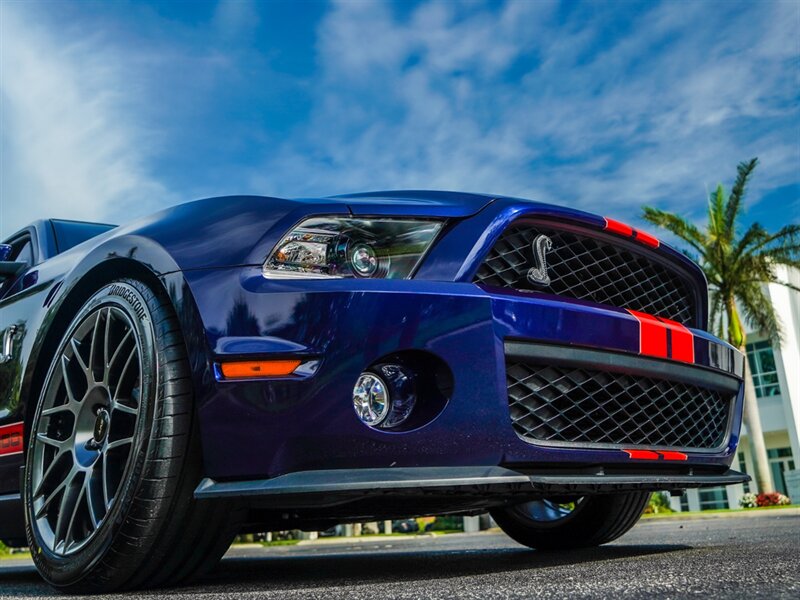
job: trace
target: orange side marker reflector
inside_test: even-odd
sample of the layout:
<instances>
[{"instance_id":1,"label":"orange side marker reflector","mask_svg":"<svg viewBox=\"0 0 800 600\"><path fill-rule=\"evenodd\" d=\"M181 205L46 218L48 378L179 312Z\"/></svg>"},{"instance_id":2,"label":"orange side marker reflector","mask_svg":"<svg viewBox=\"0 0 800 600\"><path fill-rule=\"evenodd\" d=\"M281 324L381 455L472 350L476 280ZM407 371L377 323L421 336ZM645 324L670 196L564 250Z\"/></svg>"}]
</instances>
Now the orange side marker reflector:
<instances>
[{"instance_id":1,"label":"orange side marker reflector","mask_svg":"<svg viewBox=\"0 0 800 600\"><path fill-rule=\"evenodd\" d=\"M257 378L283 376L290 375L301 364L301 360L268 360L266 361L253 361L221 363L220 367L223 376L228 379Z\"/></svg>"}]
</instances>

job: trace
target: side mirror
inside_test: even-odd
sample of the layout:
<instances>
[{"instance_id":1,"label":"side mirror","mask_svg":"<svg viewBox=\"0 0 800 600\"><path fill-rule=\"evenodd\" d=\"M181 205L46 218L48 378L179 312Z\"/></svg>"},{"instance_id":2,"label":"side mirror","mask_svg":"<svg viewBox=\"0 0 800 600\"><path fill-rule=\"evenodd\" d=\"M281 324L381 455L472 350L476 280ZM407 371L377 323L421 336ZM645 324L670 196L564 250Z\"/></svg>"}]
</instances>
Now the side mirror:
<instances>
[{"instance_id":1,"label":"side mirror","mask_svg":"<svg viewBox=\"0 0 800 600\"><path fill-rule=\"evenodd\" d=\"M23 271L27 266L27 264L22 262L16 262L7 260L10 256L13 250L12 246L5 244L0 244L0 283L15 277Z\"/></svg>"}]
</instances>

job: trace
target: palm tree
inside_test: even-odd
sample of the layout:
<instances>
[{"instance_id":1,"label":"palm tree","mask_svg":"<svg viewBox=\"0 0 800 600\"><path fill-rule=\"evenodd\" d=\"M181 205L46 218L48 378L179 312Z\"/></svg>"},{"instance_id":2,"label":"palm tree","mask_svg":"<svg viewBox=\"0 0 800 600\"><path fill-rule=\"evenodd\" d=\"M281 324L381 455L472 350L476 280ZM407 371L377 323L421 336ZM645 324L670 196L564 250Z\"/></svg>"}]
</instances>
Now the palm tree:
<instances>
[{"instance_id":1,"label":"palm tree","mask_svg":"<svg viewBox=\"0 0 800 600\"><path fill-rule=\"evenodd\" d=\"M669 231L686 243L691 250L685 253L701 265L708 279L710 290L710 320L712 331L745 353L746 334L742 324L742 315L747 324L763 333L773 344L781 339L781 326L773 307L765 293L764 284L777 283L798 290L796 286L779 279L775 271L777 263L800 268L800 224L788 224L772 235L758 223L754 223L742 233L740 223L746 186L758 162L757 158L738 164L736 181L728 197L720 184L710 196L707 227L702 230L679 215L645 206L643 215L646 220ZM751 371L748 366L745 378L744 422L747 427L754 455L755 481L760 492L769 492L773 488Z\"/></svg>"}]
</instances>

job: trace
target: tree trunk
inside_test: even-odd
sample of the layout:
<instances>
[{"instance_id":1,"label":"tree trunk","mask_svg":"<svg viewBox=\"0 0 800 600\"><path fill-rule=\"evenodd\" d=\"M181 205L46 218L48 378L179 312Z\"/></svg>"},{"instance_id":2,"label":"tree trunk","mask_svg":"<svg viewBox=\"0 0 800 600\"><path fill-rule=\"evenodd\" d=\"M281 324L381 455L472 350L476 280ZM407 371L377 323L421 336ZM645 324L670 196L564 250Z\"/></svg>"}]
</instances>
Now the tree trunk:
<instances>
[{"instance_id":1,"label":"tree trunk","mask_svg":"<svg viewBox=\"0 0 800 600\"><path fill-rule=\"evenodd\" d=\"M745 390L743 419L747 429L753 459L752 463L754 468L753 479L758 492L763 493L775 491L772 479L764 438L751 370L745 352L745 347L739 348L745 355Z\"/></svg>"}]
</instances>

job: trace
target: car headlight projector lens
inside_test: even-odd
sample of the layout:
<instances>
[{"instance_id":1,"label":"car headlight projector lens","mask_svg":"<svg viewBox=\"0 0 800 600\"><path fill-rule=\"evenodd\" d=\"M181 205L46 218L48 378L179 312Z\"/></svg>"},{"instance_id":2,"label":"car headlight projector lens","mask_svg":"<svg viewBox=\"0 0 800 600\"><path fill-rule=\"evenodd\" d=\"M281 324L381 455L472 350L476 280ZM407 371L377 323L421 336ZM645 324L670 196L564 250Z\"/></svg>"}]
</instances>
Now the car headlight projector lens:
<instances>
[{"instance_id":1,"label":"car headlight projector lens","mask_svg":"<svg viewBox=\"0 0 800 600\"><path fill-rule=\"evenodd\" d=\"M415 407L417 398L413 373L406 367L394 364L382 364L372 367L374 371L365 371L359 376L353 391L353 405L358 416L367 426L385 429L394 428L406 422Z\"/></svg>"},{"instance_id":2,"label":"car headlight projector lens","mask_svg":"<svg viewBox=\"0 0 800 600\"><path fill-rule=\"evenodd\" d=\"M263 266L262 272L266 278L375 278L401 279L410 277L442 227L442 222L433 220L384 218L376 219L361 219L334 217L314 217L304 221L285 235L272 251Z\"/></svg>"},{"instance_id":3,"label":"car headlight projector lens","mask_svg":"<svg viewBox=\"0 0 800 600\"><path fill-rule=\"evenodd\" d=\"M360 244L353 249L350 262L354 272L363 277L371 277L378 270L379 260L374 250L369 246L365 244Z\"/></svg>"}]
</instances>

